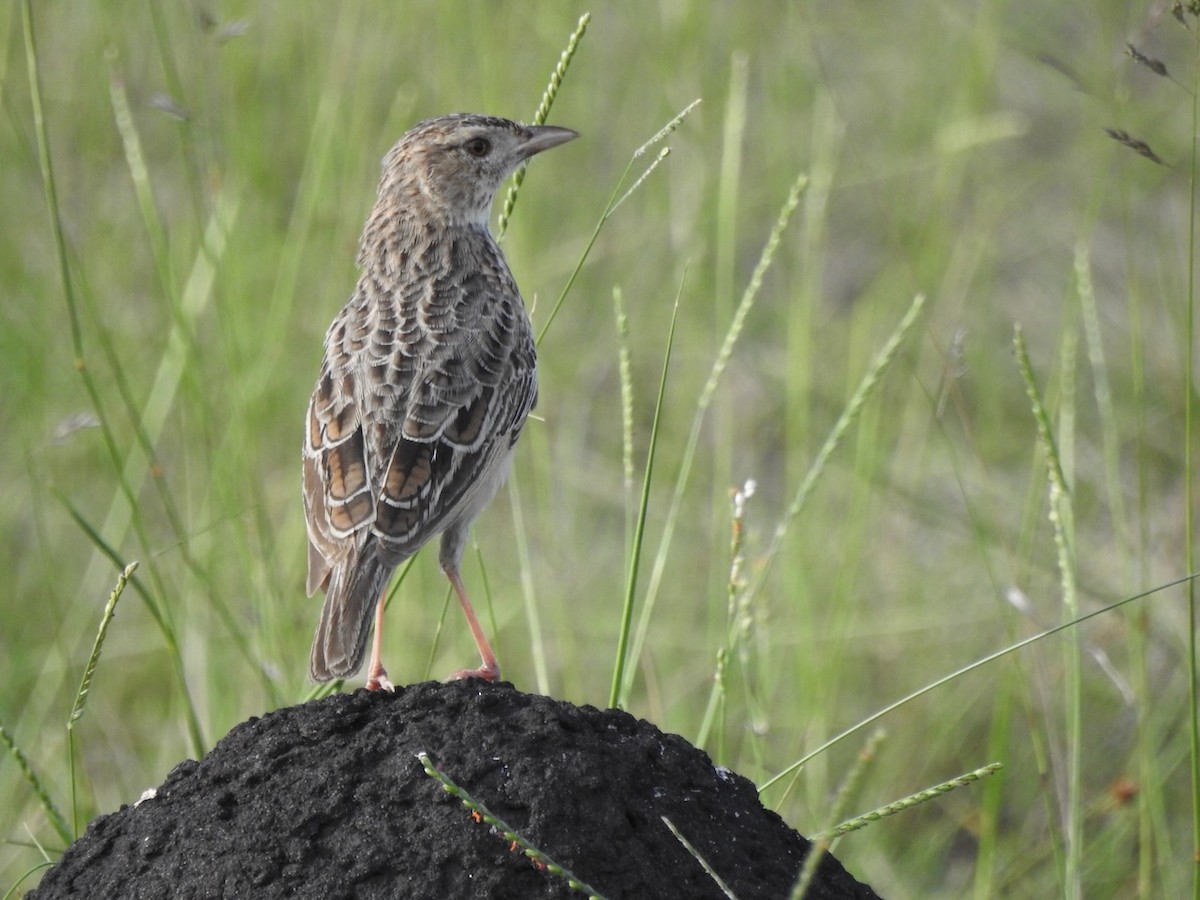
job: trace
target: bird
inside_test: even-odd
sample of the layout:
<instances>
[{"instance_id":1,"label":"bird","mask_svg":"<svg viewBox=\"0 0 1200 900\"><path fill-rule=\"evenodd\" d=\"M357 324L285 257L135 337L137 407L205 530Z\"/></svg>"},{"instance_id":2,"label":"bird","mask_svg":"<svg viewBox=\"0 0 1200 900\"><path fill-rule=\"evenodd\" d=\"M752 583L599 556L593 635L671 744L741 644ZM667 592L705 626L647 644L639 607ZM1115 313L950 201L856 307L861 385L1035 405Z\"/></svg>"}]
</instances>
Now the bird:
<instances>
[{"instance_id":1,"label":"bird","mask_svg":"<svg viewBox=\"0 0 1200 900\"><path fill-rule=\"evenodd\" d=\"M377 198L359 241L357 286L326 332L321 366L307 410L302 457L303 497L308 539L307 594L326 591L310 655L309 675L317 683L352 676L360 670L373 625L374 635L366 688L393 689L380 655L387 586L396 567L440 534L439 563L460 603L481 658L481 666L456 672L451 678L500 679L500 666L474 611L459 571L471 525L506 480L516 442L538 396L537 357L530 321L516 283L488 224L491 206L503 181L534 155L579 137L575 130L550 125L524 125L505 118L462 113L427 119L409 129L383 158Z\"/></svg>"}]
</instances>

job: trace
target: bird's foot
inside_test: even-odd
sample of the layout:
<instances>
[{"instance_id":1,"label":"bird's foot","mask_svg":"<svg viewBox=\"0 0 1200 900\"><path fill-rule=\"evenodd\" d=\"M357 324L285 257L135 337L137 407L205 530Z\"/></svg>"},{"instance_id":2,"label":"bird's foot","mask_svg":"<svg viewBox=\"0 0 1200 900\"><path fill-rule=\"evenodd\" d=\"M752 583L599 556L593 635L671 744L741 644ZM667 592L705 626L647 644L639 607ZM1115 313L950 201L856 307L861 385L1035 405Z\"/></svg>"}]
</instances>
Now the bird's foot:
<instances>
[{"instance_id":1,"label":"bird's foot","mask_svg":"<svg viewBox=\"0 0 1200 900\"><path fill-rule=\"evenodd\" d=\"M465 669L454 672L448 677L447 681L451 681L469 679L481 679L490 683L497 683L500 679L500 670L498 664L493 663L487 663L476 669Z\"/></svg>"},{"instance_id":2,"label":"bird's foot","mask_svg":"<svg viewBox=\"0 0 1200 900\"><path fill-rule=\"evenodd\" d=\"M365 686L368 691L384 690L390 692L394 692L395 688L382 664L377 664L372 667Z\"/></svg>"}]
</instances>

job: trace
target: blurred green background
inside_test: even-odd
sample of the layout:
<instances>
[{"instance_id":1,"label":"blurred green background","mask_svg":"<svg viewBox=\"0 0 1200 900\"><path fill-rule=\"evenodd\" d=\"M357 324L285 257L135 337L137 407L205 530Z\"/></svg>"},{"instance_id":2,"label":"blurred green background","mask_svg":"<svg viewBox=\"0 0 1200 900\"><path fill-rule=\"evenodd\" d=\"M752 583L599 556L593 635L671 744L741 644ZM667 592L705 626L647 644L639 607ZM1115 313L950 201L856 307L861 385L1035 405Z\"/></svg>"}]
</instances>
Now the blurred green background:
<instances>
[{"instance_id":1,"label":"blurred green background","mask_svg":"<svg viewBox=\"0 0 1200 900\"><path fill-rule=\"evenodd\" d=\"M541 345L541 403L519 446L512 485L478 522L464 575L494 632L505 675L520 688L602 706L608 702L636 502L674 299L680 300L633 615L641 616L701 389L792 182L809 179L706 414L626 706L760 783L904 694L1071 616L1048 509L1045 456L1013 352L1014 323L1022 325L1069 486L1081 614L1184 576L1190 189L1197 22L1184 29L1164 3L836 2L727 4L668 0L598 5L548 119L584 136L531 165L503 245L538 330L546 323L634 151L697 97L703 102L633 166L626 188L666 144L672 153L609 218ZM119 605L75 740L79 824L130 801L245 718L307 697L306 658L320 600L304 598L305 534L299 494L300 431L327 324L353 289L355 248L386 150L417 119L457 110L529 119L585 5L575 3L43 2L28 4L71 289L66 291L43 187L21 2L0 8L0 230L0 573L0 721L58 806L71 814L66 723L118 567L97 545L142 565ZM855 875L888 897L1181 897L1193 884L1186 589L1164 590L958 678L883 718L887 734L845 804L833 800L870 732L863 730L807 763L789 792L774 786L763 798L804 834L995 760L1004 772L843 840L834 851ZM762 570L767 545L850 395L917 292L928 306L787 532L761 587L729 625L730 489L756 480L743 523L747 578ZM474 660L472 643L430 551L418 557L390 611L385 659L397 684L441 676ZM12 755L0 767L0 892L62 844ZM628 313L634 472L626 478L615 290ZM724 692L709 709L719 648L727 647ZM1108 127L1148 144L1158 163L1105 134ZM77 369L68 295L94 396ZM1131 58L1126 43L1168 66L1164 77Z\"/></svg>"}]
</instances>

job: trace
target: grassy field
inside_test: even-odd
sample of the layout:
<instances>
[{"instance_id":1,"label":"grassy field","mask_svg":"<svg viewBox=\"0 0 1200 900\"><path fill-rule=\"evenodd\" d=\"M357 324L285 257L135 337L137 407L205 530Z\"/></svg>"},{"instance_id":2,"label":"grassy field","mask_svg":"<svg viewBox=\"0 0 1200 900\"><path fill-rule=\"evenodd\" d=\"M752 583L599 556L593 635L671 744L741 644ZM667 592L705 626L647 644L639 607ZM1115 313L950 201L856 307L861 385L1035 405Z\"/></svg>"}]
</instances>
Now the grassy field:
<instances>
[{"instance_id":1,"label":"grassy field","mask_svg":"<svg viewBox=\"0 0 1200 900\"><path fill-rule=\"evenodd\" d=\"M1178 23L1164 3L660 3L598 5L547 118L584 136L531 166L502 243L542 339L540 405L519 446L512 484L478 523L464 574L491 625L506 676L522 689L601 706L609 702L626 595L634 601L622 704L767 787L762 797L805 835L995 761L1002 771L841 839L833 852L885 897L1195 897L1194 598L1183 578L1192 567L1194 283L1193 194L1200 22ZM328 322L353 288L355 247L386 149L417 119L456 110L530 119L585 4L214 2L200 3L9 3L1 10L0 399L0 726L23 756L0 756L0 896L65 845L62 834L129 801L247 717L312 696L304 671L319 601L304 598L305 534L298 487L301 426ZM413 564L392 607L385 660L397 683L441 676L473 660L473 646L430 551ZM117 607L81 718L67 726L104 609L122 565L141 564ZM831 745L830 741L925 686L1045 630L1094 612L1100 615L954 677ZM658 421L640 552L633 542L654 421ZM699 98L676 130L635 158L634 151ZM58 831L27 775L33 774L66 821ZM669 146L671 152L609 216L606 211ZM755 481L734 530L732 490ZM655 406L674 311L675 327L661 409ZM48 198L39 119L48 145L54 195ZM926 299L907 334L897 330L918 295Z\"/></svg>"}]
</instances>

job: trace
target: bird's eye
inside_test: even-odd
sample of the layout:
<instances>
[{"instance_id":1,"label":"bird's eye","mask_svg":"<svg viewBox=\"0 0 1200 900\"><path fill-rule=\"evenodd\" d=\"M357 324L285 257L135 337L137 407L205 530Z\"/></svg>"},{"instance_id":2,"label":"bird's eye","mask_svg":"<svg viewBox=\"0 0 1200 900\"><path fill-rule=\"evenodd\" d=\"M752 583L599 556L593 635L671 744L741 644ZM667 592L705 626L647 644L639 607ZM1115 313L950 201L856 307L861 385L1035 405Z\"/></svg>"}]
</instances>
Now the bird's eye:
<instances>
[{"instance_id":1,"label":"bird's eye","mask_svg":"<svg viewBox=\"0 0 1200 900\"><path fill-rule=\"evenodd\" d=\"M487 139L482 137L478 137L472 139L464 144L464 148L472 155L478 158L482 158L488 155L492 148L492 143Z\"/></svg>"}]
</instances>

